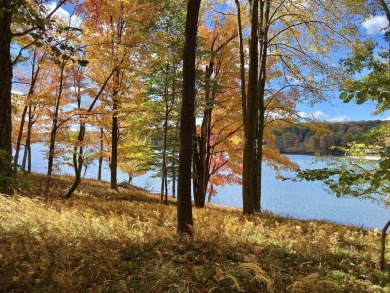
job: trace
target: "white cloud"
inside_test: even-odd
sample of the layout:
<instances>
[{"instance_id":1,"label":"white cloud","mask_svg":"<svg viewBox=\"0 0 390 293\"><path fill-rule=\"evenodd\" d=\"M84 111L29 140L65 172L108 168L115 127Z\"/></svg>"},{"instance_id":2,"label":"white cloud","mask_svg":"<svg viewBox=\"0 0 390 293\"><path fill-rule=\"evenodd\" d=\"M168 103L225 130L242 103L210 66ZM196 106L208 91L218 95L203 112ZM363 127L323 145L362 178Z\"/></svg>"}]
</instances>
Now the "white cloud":
<instances>
[{"instance_id":1,"label":"white cloud","mask_svg":"<svg viewBox=\"0 0 390 293\"><path fill-rule=\"evenodd\" d=\"M315 111L315 112L311 114L309 113L303 112L299 112L298 115L303 118L308 119L306 118L313 119L321 119L326 117L329 115L327 115L321 111Z\"/></svg>"},{"instance_id":2,"label":"white cloud","mask_svg":"<svg viewBox=\"0 0 390 293\"><path fill-rule=\"evenodd\" d=\"M331 116L321 111L316 111L312 113L300 112L298 114L301 118L308 119L314 119L323 121L334 122L342 122L350 120L348 119L350 118L346 115Z\"/></svg>"},{"instance_id":3,"label":"white cloud","mask_svg":"<svg viewBox=\"0 0 390 293\"><path fill-rule=\"evenodd\" d=\"M363 28L365 29L367 34L372 35L378 34L382 33L383 35L384 31L382 29L388 26L388 21L386 17L384 16L374 16L370 18L362 23Z\"/></svg>"},{"instance_id":4,"label":"white cloud","mask_svg":"<svg viewBox=\"0 0 390 293\"><path fill-rule=\"evenodd\" d=\"M76 15L72 15L71 17L70 13L61 7L54 13L54 16L56 16L62 19L70 25L71 27L80 28L82 20L81 18ZM48 13L52 12L57 6L57 3L55 2L51 2L45 5Z\"/></svg>"},{"instance_id":5,"label":"white cloud","mask_svg":"<svg viewBox=\"0 0 390 293\"><path fill-rule=\"evenodd\" d=\"M349 117L346 115L338 115L340 116L331 117L333 118L326 119L326 121L333 122L343 122L348 121Z\"/></svg>"}]
</instances>

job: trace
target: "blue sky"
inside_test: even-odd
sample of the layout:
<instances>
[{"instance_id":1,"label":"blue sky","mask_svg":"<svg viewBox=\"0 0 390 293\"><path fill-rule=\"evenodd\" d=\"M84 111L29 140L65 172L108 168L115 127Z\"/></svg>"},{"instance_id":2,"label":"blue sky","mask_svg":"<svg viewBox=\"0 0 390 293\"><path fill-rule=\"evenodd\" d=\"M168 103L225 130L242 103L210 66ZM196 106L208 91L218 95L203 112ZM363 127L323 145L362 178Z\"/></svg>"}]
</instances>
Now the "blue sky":
<instances>
[{"instance_id":1,"label":"blue sky","mask_svg":"<svg viewBox=\"0 0 390 293\"><path fill-rule=\"evenodd\" d=\"M315 104L314 106L302 105L298 105L298 110L308 115L311 115L320 120L333 121L346 121L369 120L390 120L390 111L387 111L381 115L372 115L375 109L375 103L371 102L367 102L362 105L358 105L352 102L346 104L338 99L339 93L335 92L334 98L324 103ZM379 43L384 45L382 28L386 27L388 23L386 17L381 15L372 17L361 24L361 31L365 38L374 38ZM344 51L338 54L334 54L331 62L337 63L341 59L346 57L349 51Z\"/></svg>"}]
</instances>

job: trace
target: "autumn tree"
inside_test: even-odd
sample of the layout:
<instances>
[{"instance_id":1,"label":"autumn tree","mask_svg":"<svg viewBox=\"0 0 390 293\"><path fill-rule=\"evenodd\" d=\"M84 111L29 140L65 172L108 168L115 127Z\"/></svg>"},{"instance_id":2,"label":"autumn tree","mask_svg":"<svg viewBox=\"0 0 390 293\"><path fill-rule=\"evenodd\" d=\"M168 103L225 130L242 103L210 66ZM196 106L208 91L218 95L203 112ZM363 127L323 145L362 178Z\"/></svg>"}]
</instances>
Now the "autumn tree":
<instances>
[{"instance_id":1,"label":"autumn tree","mask_svg":"<svg viewBox=\"0 0 390 293\"><path fill-rule=\"evenodd\" d=\"M161 177L161 183L160 196L161 202L167 203L169 177L172 182L172 195L175 195L176 191L177 163L179 113L180 107L180 97L182 89L182 58L184 34L185 12L185 1L165 1L163 10L151 36L154 40L152 49L154 52L150 58L149 69L152 73L146 77L147 85L148 88L147 93L150 100L149 109L149 121L155 125L152 130L152 138L154 142L154 149L161 154L155 163L156 176ZM155 121L150 120L153 116Z\"/></svg>"},{"instance_id":2,"label":"autumn tree","mask_svg":"<svg viewBox=\"0 0 390 293\"><path fill-rule=\"evenodd\" d=\"M201 123L196 129L194 144L193 165L194 173L193 184L195 207L204 207L208 190L210 191L212 181L214 185L222 185L226 183L240 182L237 176L237 171L241 162L234 161L238 147L239 136L242 125L240 110L239 84L237 82L237 68L234 42L237 35L232 17L227 17L223 16L213 18L213 27L209 28L207 23L202 26L199 33L202 45L201 57L198 62L198 66L204 67L200 80L197 104L197 120ZM230 176L225 176L224 173L230 173ZM230 165L234 168L229 169Z\"/></svg>"},{"instance_id":3,"label":"autumn tree","mask_svg":"<svg viewBox=\"0 0 390 293\"><path fill-rule=\"evenodd\" d=\"M149 11L158 9L155 2L146 3L141 1L121 1L104 1L98 5L93 1L84 1L84 13L90 16L85 22L86 32L89 36L90 42L89 49L92 63L91 70L96 70L90 77L93 82L97 84L103 84L101 73L115 69L112 79L108 84L102 102L111 113L111 128L109 132L111 136L111 152L110 156L111 184L111 189L116 189L117 179L118 151L119 140L121 131L120 124L126 115L125 107L126 103L130 103L131 97L128 92L132 87L132 83L136 77L133 73L137 70L140 72L143 65L143 49L148 47L142 45L146 39L146 33L152 26L154 22L154 16Z\"/></svg>"},{"instance_id":4,"label":"autumn tree","mask_svg":"<svg viewBox=\"0 0 390 293\"><path fill-rule=\"evenodd\" d=\"M30 60L31 58L31 73L29 78L27 82L28 86L27 93L23 102L23 109L20 120L20 126L18 131L15 149L13 172L15 177L17 171L19 159L19 155L23 136L25 128L26 118L27 116L27 134L25 139L24 150L25 148L23 159L22 168L26 170L26 160L28 156L28 162L29 162L27 170L31 173L31 133L35 118L32 112L37 108L33 104L34 96L36 89L39 84L39 77L41 70L41 64L47 56L47 53L40 51L37 47L33 47L31 51ZM18 80L23 80L23 77L19 77Z\"/></svg>"},{"instance_id":5,"label":"autumn tree","mask_svg":"<svg viewBox=\"0 0 390 293\"><path fill-rule=\"evenodd\" d=\"M266 143L266 136L267 116L272 112L269 106L274 105L274 100L288 97L292 92L294 99L290 102L297 103L297 96L301 96L301 102L306 97L314 101L325 96L327 89L332 89L341 78L326 62L325 57L331 47L336 48L349 41L347 36L353 35L355 26L341 18L337 9L356 12L355 8L362 3L352 4L348 2L338 1L338 5L316 1L279 1L255 0L249 2L249 10L250 30L248 72L246 74L243 26L242 15L244 11L241 1L236 1L238 16L238 28L240 40L241 86L244 129L243 180L243 213L250 214L260 210L261 192L261 171ZM277 110L273 118L278 116ZM304 40L312 40L310 43Z\"/></svg>"},{"instance_id":6,"label":"autumn tree","mask_svg":"<svg viewBox=\"0 0 390 293\"><path fill-rule=\"evenodd\" d=\"M22 2L24 1L17 1L7 0L0 3L0 35L2 36L0 42L0 66L2 69L0 75L0 170L0 193L11 194L11 188L9 179L12 175L11 161L12 153L11 137L12 129L11 114L12 116L11 105L11 94L13 71L13 67L20 55L19 53L14 60L11 60L11 43L19 37L35 33L36 39L40 38L48 25L52 16L67 0L62 0L56 3L55 8L48 14L43 2L36 3L32 1ZM22 51L30 46L26 45L21 48ZM22 23L22 26L12 26L18 23ZM31 44L37 41L35 39Z\"/></svg>"}]
</instances>

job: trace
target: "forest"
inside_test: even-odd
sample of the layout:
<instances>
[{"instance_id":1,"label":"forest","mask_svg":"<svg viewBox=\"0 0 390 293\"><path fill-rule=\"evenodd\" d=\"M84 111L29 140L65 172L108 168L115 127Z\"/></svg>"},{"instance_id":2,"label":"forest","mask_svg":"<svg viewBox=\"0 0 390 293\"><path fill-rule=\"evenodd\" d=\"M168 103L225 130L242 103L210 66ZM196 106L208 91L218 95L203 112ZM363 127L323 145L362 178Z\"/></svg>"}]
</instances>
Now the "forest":
<instances>
[{"instance_id":1,"label":"forest","mask_svg":"<svg viewBox=\"0 0 390 293\"><path fill-rule=\"evenodd\" d=\"M390 2L386 0L159 0L0 0L0 292L390 292L388 222L379 229L340 225L322 220L301 220L276 215L262 209L265 166L272 168L281 181L320 181L336 196L369 200L386 208L390 208L390 128L387 120L328 122L302 112L302 106L313 107L336 100L349 105L375 105L374 115L387 114L390 109ZM214 186L241 184L242 208L230 208L207 204L207 197L215 194ZM301 169L285 153L319 154L326 167L315 169ZM159 193L152 193L131 184L132 179L152 171L160 180ZM362 24L378 16L384 21L379 38L371 38L362 31ZM45 175L33 172L37 159L32 152L37 143L45 147ZM96 180L84 179L87 167L97 165ZM72 167L72 175L60 174L63 164ZM118 172L129 174L127 182L118 181ZM294 178L283 178L281 171L295 172ZM109 177L103 174L104 165L109 165ZM368 155L375 155L376 161L367 160ZM328 154L339 156L329 161Z\"/></svg>"},{"instance_id":2,"label":"forest","mask_svg":"<svg viewBox=\"0 0 390 293\"><path fill-rule=\"evenodd\" d=\"M281 131L275 129L272 133L276 136L275 145L282 153L319 154L342 155L342 151L338 149L332 149L332 147L347 147L349 143L358 140L362 133L365 133L375 128L381 127L379 126L385 122L378 120L374 120L370 121L337 122L318 122L325 131L313 131L308 128L293 126L284 127Z\"/></svg>"}]
</instances>

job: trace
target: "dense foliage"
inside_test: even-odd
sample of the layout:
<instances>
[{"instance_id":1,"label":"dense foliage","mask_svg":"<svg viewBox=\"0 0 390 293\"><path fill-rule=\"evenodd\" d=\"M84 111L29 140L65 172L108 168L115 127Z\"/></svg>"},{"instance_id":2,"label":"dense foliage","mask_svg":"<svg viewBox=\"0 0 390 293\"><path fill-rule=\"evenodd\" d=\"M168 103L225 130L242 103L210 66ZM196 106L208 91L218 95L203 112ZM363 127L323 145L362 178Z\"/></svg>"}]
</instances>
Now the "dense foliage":
<instances>
[{"instance_id":1,"label":"dense foliage","mask_svg":"<svg viewBox=\"0 0 390 293\"><path fill-rule=\"evenodd\" d=\"M304 126L291 126L283 128L281 131L275 130L272 132L276 135L275 145L283 153L289 153L312 154L316 153L323 154L330 154L339 155L343 153L340 149L332 147L346 147L348 143L353 141L362 134L374 128L378 128L384 122L379 120L374 120L372 121L335 122L318 122L317 125L321 127L321 131L316 131Z\"/></svg>"}]
</instances>

